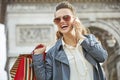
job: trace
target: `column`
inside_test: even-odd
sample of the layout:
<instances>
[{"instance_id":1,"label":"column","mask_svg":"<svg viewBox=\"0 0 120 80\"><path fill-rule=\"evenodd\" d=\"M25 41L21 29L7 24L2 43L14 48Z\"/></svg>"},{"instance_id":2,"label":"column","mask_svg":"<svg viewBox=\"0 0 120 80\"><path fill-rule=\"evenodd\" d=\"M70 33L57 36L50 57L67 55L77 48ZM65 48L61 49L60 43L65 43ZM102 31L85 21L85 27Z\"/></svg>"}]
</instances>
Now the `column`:
<instances>
[{"instance_id":1,"label":"column","mask_svg":"<svg viewBox=\"0 0 120 80\"><path fill-rule=\"evenodd\" d=\"M0 24L0 80L7 80L7 74L5 70L6 60L6 41L5 32L5 28L3 24Z\"/></svg>"}]
</instances>

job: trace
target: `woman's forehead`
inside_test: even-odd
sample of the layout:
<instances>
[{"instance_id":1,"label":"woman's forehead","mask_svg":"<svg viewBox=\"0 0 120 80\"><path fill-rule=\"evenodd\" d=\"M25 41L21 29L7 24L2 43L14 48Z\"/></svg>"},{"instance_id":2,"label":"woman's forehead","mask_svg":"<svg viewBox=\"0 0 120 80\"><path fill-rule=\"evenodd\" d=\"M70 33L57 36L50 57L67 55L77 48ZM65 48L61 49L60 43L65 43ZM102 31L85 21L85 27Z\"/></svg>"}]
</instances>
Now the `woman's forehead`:
<instances>
[{"instance_id":1,"label":"woman's forehead","mask_svg":"<svg viewBox=\"0 0 120 80\"><path fill-rule=\"evenodd\" d=\"M62 8L64 9L60 9L55 12L55 17L58 17L66 15L73 15L72 11L71 10L67 8Z\"/></svg>"}]
</instances>

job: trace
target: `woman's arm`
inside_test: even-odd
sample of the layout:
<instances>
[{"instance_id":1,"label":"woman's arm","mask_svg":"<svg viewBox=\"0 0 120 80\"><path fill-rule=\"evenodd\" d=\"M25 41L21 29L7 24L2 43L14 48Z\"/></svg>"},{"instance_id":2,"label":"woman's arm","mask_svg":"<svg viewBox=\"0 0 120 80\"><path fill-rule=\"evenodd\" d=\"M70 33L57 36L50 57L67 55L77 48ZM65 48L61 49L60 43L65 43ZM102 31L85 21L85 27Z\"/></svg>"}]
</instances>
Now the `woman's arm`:
<instances>
[{"instance_id":1,"label":"woman's arm","mask_svg":"<svg viewBox=\"0 0 120 80\"><path fill-rule=\"evenodd\" d=\"M51 80L52 78L52 62L48 54L50 53L46 53L46 58L44 62L43 58L43 54L41 54L33 55L33 62L35 75L37 80Z\"/></svg>"},{"instance_id":2,"label":"woman's arm","mask_svg":"<svg viewBox=\"0 0 120 80\"><path fill-rule=\"evenodd\" d=\"M101 43L97 40L93 34L89 34L91 35L87 35L86 38L81 44L83 48L84 50L85 48L85 51L89 54L95 59L99 62L104 62L105 60L106 58L107 60L108 55L106 50L102 47Z\"/></svg>"}]
</instances>

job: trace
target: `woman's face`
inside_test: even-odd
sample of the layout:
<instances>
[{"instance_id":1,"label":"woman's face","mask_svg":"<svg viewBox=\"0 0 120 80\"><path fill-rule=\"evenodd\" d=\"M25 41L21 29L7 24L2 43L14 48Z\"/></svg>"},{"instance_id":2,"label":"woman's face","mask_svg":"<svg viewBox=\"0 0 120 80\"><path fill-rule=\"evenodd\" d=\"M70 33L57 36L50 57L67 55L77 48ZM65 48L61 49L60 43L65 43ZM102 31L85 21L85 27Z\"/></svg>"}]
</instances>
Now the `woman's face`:
<instances>
[{"instance_id":1,"label":"woman's face","mask_svg":"<svg viewBox=\"0 0 120 80\"><path fill-rule=\"evenodd\" d=\"M59 31L63 34L69 33L73 28L72 24L73 25L74 18L75 19L73 14L70 9L64 8L63 9L59 9L57 12L56 10L54 22L57 26L58 27L58 31Z\"/></svg>"}]
</instances>

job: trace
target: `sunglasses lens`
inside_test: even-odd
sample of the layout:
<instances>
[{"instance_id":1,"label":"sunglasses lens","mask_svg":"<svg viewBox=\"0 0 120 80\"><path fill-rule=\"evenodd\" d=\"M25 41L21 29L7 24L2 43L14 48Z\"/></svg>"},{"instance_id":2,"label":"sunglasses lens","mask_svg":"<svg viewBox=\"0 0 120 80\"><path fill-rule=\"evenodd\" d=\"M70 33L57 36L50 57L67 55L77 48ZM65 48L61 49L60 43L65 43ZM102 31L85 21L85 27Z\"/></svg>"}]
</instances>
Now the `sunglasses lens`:
<instances>
[{"instance_id":1,"label":"sunglasses lens","mask_svg":"<svg viewBox=\"0 0 120 80\"><path fill-rule=\"evenodd\" d=\"M66 16L63 16L64 21L70 21L71 17L68 15L64 15Z\"/></svg>"},{"instance_id":2,"label":"sunglasses lens","mask_svg":"<svg viewBox=\"0 0 120 80\"><path fill-rule=\"evenodd\" d=\"M57 25L59 23L61 19L59 18L55 18L54 21Z\"/></svg>"}]
</instances>

